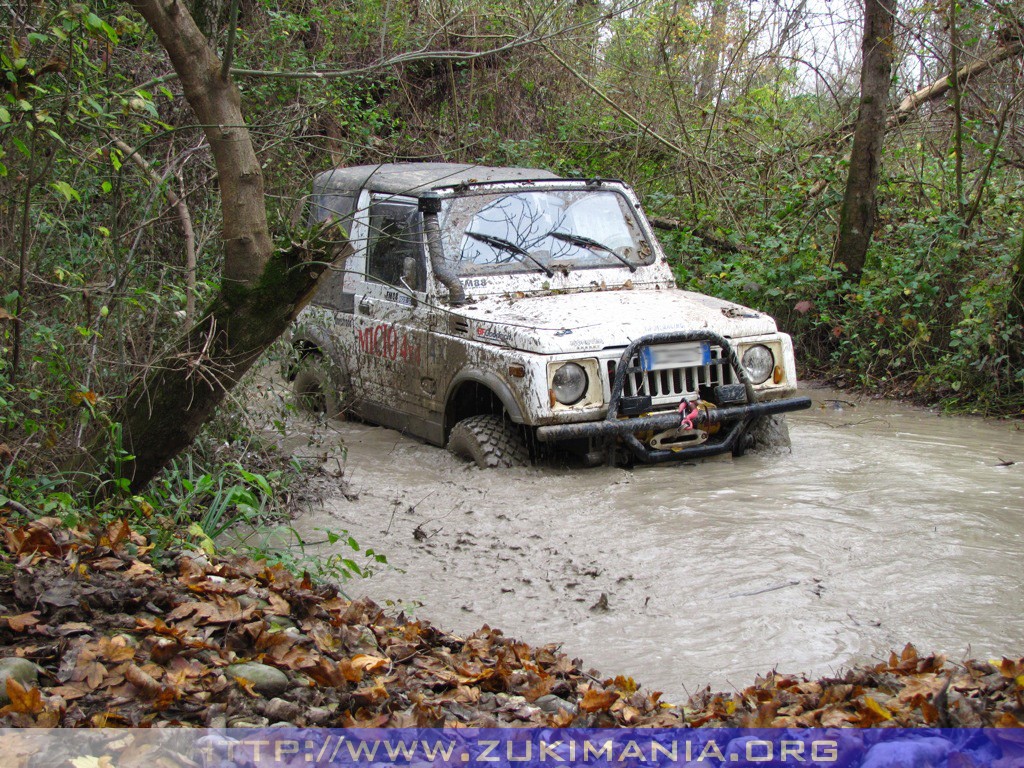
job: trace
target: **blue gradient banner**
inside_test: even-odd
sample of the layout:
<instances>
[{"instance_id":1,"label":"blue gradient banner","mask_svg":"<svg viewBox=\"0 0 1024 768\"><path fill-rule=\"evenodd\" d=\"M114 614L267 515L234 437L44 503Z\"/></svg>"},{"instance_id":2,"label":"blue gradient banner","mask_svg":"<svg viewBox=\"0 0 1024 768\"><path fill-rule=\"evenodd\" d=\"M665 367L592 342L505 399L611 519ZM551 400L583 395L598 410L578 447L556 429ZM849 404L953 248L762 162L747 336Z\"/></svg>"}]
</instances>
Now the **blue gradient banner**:
<instances>
[{"instance_id":1,"label":"blue gradient banner","mask_svg":"<svg viewBox=\"0 0 1024 768\"><path fill-rule=\"evenodd\" d=\"M862 730L784 729L332 729L267 728L212 730L192 729L0 730L0 764L7 768L305 768L411 766L426 768L549 768L557 765L608 768L687 766L691 768L780 768L787 766L842 768L1024 768L1024 729L866 729Z\"/></svg>"}]
</instances>

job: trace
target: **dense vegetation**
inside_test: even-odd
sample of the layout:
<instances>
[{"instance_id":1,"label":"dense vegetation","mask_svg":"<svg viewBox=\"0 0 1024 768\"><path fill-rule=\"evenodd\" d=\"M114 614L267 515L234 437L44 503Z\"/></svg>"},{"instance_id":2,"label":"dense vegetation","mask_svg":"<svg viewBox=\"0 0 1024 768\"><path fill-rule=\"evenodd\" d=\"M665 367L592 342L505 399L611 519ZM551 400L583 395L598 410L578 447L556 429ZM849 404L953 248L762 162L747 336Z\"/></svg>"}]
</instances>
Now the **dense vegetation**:
<instances>
[{"instance_id":1,"label":"dense vegetation","mask_svg":"<svg viewBox=\"0 0 1024 768\"><path fill-rule=\"evenodd\" d=\"M190 0L190 11L219 51L232 50L234 76L265 176L272 233L281 247L302 239L293 212L314 173L332 165L432 159L546 167L565 175L624 177L643 195L648 212L660 218L662 238L681 284L766 309L796 337L804 371L936 402L964 411L1012 415L1024 414L1024 126L1020 110L1022 13L1019 3L929 1L898 9L893 72L875 231L863 275L850 275L832 255L859 98L860 7L809 8L804 1L764 5L725 0L548 3L494 0ZM217 173L203 134L159 43L130 5L109 0L72 4L11 0L0 11L0 387L0 495L41 507L70 508L59 472L99 428L110 438L106 468L126 459L113 409L129 387L216 294L223 255ZM208 510L225 488L253 494L251 510L271 495L237 460L253 461L254 426L229 404L188 459L143 498L116 486L106 494L138 511L159 501L177 510L190 494ZM908 105L900 100L952 73L944 87Z\"/></svg>"}]
</instances>

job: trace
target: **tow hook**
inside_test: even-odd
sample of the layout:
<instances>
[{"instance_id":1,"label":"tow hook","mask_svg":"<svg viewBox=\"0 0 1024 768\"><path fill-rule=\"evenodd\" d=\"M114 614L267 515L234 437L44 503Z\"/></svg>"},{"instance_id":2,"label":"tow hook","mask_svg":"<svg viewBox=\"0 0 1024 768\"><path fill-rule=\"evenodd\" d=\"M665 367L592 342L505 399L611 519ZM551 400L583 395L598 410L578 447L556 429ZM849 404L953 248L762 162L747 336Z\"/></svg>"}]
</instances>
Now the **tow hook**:
<instances>
[{"instance_id":1,"label":"tow hook","mask_svg":"<svg viewBox=\"0 0 1024 768\"><path fill-rule=\"evenodd\" d=\"M690 446L703 443L708 439L709 431L704 428L699 428L697 423L702 411L707 412L707 405L701 402L696 398L691 399L683 398L678 407L678 411L681 417L679 427L663 431L655 434L648 439L648 445L655 449L678 451Z\"/></svg>"}]
</instances>

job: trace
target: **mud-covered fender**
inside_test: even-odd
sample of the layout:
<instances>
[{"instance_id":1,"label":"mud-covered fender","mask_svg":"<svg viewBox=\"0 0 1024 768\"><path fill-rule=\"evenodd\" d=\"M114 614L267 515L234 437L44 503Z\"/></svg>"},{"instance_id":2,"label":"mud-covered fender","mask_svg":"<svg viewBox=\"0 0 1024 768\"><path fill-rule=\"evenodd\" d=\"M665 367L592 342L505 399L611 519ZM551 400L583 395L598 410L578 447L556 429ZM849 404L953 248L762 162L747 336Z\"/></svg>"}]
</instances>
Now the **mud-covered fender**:
<instances>
[{"instance_id":1,"label":"mud-covered fender","mask_svg":"<svg viewBox=\"0 0 1024 768\"><path fill-rule=\"evenodd\" d=\"M522 405L509 384L496 373L472 367L466 367L459 371L452 380L448 388L445 399L446 410L458 388L466 383L475 383L486 387L492 391L500 400L511 421L521 424L525 421Z\"/></svg>"}]
</instances>

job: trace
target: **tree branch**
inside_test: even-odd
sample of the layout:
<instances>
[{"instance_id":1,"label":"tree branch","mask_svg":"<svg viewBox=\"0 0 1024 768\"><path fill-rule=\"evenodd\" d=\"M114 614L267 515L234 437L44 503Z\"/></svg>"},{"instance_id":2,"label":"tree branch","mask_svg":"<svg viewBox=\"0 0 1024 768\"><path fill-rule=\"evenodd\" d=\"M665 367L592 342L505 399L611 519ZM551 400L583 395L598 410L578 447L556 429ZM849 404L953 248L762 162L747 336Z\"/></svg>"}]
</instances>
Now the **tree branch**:
<instances>
[{"instance_id":1,"label":"tree branch","mask_svg":"<svg viewBox=\"0 0 1024 768\"><path fill-rule=\"evenodd\" d=\"M186 9L176 0L132 0L132 5L147 21L168 53L172 65L180 77L185 96L204 129L217 167L224 217L224 261L223 278L226 285L233 283L253 287L274 252L266 217L262 171L241 112L239 92L232 82L220 77L221 63Z\"/></svg>"},{"instance_id":2,"label":"tree branch","mask_svg":"<svg viewBox=\"0 0 1024 768\"><path fill-rule=\"evenodd\" d=\"M143 172L158 190L162 187L168 202L176 211L185 241L186 295L185 322L191 324L195 314L196 284L196 254L194 229L189 209L183 197L179 196L169 184L164 185L166 179L159 176L137 150L120 139L114 139L115 144L127 158L132 160Z\"/></svg>"},{"instance_id":3,"label":"tree branch","mask_svg":"<svg viewBox=\"0 0 1024 768\"><path fill-rule=\"evenodd\" d=\"M693 236L703 241L715 250L734 253L749 253L755 250L749 246L729 242L701 230L695 229L691 224L675 219L665 217L649 216L648 219L652 226L658 229L670 231L681 231L688 232Z\"/></svg>"},{"instance_id":4,"label":"tree branch","mask_svg":"<svg viewBox=\"0 0 1024 768\"><path fill-rule=\"evenodd\" d=\"M548 45L540 43L540 46L570 74L608 105L661 144L681 157L686 157L711 171L712 165L703 159L697 158L686 152L682 147L663 136L615 101L595 85L584 75L577 70Z\"/></svg>"},{"instance_id":5,"label":"tree branch","mask_svg":"<svg viewBox=\"0 0 1024 768\"><path fill-rule=\"evenodd\" d=\"M923 103L941 98L954 87L954 83L959 83L961 87L971 78L979 75L1010 58L1021 55L1024 50L1024 43L1020 40L1012 40L1007 44L999 47L987 57L973 62L921 89L905 97L888 119L886 127L890 129L907 121Z\"/></svg>"}]
</instances>

